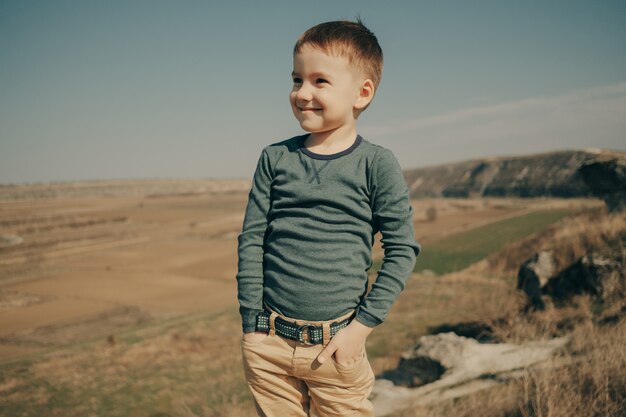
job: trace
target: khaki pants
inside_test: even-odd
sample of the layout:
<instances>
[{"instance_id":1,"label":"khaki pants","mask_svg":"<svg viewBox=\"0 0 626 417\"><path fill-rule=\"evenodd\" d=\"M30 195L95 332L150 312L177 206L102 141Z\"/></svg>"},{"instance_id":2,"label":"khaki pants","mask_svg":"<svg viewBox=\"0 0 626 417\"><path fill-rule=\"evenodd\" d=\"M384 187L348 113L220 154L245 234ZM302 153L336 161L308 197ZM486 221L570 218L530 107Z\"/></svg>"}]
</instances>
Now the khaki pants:
<instances>
[{"instance_id":1,"label":"khaki pants","mask_svg":"<svg viewBox=\"0 0 626 417\"><path fill-rule=\"evenodd\" d=\"M242 358L247 383L252 393L257 413L264 417L328 417L332 416L351 417L373 417L373 406L368 397L373 388L375 377L364 348L361 359L350 365L344 365L337 362L333 355L321 365L315 358L325 348L323 344L309 345L280 336L274 332L274 320L270 320L270 334L259 342L242 341ZM280 316L281 318L301 324L309 323L326 326L347 316L324 322L307 322ZM275 316L278 314L266 308Z\"/></svg>"}]
</instances>

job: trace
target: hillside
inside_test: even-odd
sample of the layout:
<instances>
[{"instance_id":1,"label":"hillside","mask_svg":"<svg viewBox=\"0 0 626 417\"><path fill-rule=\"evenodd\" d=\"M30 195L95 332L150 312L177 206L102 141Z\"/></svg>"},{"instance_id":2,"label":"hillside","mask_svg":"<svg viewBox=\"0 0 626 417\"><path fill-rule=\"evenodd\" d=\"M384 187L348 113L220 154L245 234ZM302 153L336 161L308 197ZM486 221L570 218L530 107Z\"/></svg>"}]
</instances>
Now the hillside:
<instances>
[{"instance_id":1,"label":"hillside","mask_svg":"<svg viewBox=\"0 0 626 417\"><path fill-rule=\"evenodd\" d=\"M579 172L581 166L595 162L603 162L613 160L626 161L626 152L601 149L589 149L585 150L568 150L507 157L489 157L414 169L404 170L405 178L409 186L412 198L435 197L585 197L593 196Z\"/></svg>"}]
</instances>

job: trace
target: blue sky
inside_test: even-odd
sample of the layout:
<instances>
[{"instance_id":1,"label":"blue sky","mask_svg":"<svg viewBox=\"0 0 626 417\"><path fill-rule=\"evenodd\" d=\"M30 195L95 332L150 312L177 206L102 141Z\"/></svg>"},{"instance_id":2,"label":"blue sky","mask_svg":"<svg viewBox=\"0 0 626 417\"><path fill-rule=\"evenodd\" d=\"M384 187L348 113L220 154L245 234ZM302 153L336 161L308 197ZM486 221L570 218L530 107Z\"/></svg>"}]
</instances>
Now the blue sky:
<instances>
[{"instance_id":1,"label":"blue sky","mask_svg":"<svg viewBox=\"0 0 626 417\"><path fill-rule=\"evenodd\" d=\"M0 183L132 178L223 178L252 176L261 147L301 133L288 104L292 68L291 51L298 34L319 22L359 16L378 37L385 56L382 84L373 103L359 120L359 132L368 140L391 149L405 169L485 156L516 155L562 149L599 148L626 150L626 1L315 1L228 1L108 1L0 1Z\"/></svg>"}]
</instances>

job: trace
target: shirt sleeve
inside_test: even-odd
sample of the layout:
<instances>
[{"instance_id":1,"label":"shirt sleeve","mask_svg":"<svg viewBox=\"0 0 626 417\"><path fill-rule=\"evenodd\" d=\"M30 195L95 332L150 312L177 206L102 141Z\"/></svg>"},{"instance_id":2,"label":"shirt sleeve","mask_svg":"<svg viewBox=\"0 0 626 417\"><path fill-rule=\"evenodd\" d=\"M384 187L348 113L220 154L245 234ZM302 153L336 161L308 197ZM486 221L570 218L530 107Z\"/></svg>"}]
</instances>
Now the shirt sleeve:
<instances>
[{"instance_id":1,"label":"shirt sleeve","mask_svg":"<svg viewBox=\"0 0 626 417\"><path fill-rule=\"evenodd\" d=\"M414 233L412 216L413 212L410 202L408 189L399 163L391 151L383 148L379 153L377 159L373 164L371 175L371 189L370 194L374 227L374 232L381 231L381 241L384 251L383 262L370 292L357 308L356 320L369 327L374 327L382 323L399 294L404 290L406 281L413 271L417 257L421 251L421 247L414 237Z\"/></svg>"},{"instance_id":2,"label":"shirt sleeve","mask_svg":"<svg viewBox=\"0 0 626 417\"><path fill-rule=\"evenodd\" d=\"M259 158L254 175L243 222L242 231L238 236L238 271L237 276L239 311L242 318L243 333L254 332L257 313L263 311L263 260L265 235L268 223L267 218L270 205L270 193L272 177L269 156L264 148Z\"/></svg>"}]
</instances>

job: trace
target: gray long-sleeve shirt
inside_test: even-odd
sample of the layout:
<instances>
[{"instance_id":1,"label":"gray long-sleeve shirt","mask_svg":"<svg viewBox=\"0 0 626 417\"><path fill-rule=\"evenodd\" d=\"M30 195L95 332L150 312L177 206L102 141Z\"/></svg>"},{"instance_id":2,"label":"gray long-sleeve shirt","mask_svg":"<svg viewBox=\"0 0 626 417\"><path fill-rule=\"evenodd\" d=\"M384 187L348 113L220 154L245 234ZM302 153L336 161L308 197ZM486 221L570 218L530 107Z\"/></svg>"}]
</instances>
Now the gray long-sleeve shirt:
<instances>
[{"instance_id":1,"label":"gray long-sleeve shirt","mask_svg":"<svg viewBox=\"0 0 626 417\"><path fill-rule=\"evenodd\" d=\"M357 308L356 320L372 328L383 322L413 269L421 247L415 239L408 190L399 163L391 151L358 136L350 148L331 155L317 154L303 147L307 135L301 135L263 147L255 171L244 218L242 231L238 237L238 298L244 333L254 331L257 312L263 311L263 302L282 315L298 319L316 321L333 319ZM383 262L369 295L367 273L372 264L371 252L375 233L382 233L381 241L384 251Z\"/></svg>"}]
</instances>

